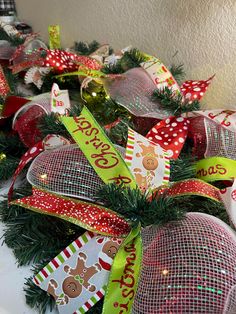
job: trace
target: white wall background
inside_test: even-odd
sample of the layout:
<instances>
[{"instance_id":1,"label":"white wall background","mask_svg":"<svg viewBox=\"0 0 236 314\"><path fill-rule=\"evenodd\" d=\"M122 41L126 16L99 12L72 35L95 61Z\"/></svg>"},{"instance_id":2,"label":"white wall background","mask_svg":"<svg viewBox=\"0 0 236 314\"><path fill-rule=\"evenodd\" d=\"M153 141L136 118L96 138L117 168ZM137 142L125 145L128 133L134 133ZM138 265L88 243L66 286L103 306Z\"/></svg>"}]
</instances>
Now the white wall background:
<instances>
[{"instance_id":1,"label":"white wall background","mask_svg":"<svg viewBox=\"0 0 236 314\"><path fill-rule=\"evenodd\" d=\"M47 28L49 24L60 24L63 47L70 47L74 41L91 41L95 39L101 43L110 43L113 48L121 48L130 45L150 54L156 55L167 65L173 62L177 64L184 63L187 75L185 79L206 79L216 72L215 78L203 101L209 107L236 107L236 94L235 90L236 82L236 0L65 0L16 0L18 16L32 26L35 32L40 32L43 39L47 41Z\"/></svg>"}]
</instances>

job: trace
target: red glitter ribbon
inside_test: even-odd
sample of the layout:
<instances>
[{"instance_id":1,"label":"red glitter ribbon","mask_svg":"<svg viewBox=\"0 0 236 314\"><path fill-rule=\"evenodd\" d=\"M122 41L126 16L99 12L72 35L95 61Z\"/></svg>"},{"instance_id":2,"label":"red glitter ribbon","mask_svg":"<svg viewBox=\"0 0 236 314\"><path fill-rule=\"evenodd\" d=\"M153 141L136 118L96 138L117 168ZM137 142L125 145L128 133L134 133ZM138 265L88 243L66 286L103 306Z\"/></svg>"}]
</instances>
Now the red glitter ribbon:
<instances>
[{"instance_id":1,"label":"red glitter ribbon","mask_svg":"<svg viewBox=\"0 0 236 314\"><path fill-rule=\"evenodd\" d=\"M4 97L7 96L7 95L10 91L10 89L4 73L2 68L0 65L0 95Z\"/></svg>"},{"instance_id":2,"label":"red glitter ribbon","mask_svg":"<svg viewBox=\"0 0 236 314\"><path fill-rule=\"evenodd\" d=\"M126 220L114 212L104 207L94 204L66 197L61 196L38 189L33 186L33 194L30 196L15 200L10 203L21 206L42 214L47 214L53 216L55 216L80 226L90 231L105 235L117 237L126 236L130 231L130 227Z\"/></svg>"},{"instance_id":3,"label":"red glitter ribbon","mask_svg":"<svg viewBox=\"0 0 236 314\"><path fill-rule=\"evenodd\" d=\"M189 179L181 181L180 181L173 184L172 186L168 187L163 187L155 191L154 197L158 197L161 194L166 193L167 196L178 197L176 196L193 195L197 195L209 198L215 201L221 202L221 198L219 193L219 189L201 180L197 179Z\"/></svg>"}]
</instances>

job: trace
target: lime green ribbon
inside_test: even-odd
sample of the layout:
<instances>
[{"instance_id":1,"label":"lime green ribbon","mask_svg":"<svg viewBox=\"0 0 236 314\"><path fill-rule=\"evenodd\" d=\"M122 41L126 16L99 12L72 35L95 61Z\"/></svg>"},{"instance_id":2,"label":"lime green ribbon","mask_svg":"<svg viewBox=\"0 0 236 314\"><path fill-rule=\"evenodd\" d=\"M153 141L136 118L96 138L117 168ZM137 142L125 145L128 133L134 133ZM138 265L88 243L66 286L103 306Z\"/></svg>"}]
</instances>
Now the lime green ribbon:
<instances>
[{"instance_id":1,"label":"lime green ribbon","mask_svg":"<svg viewBox=\"0 0 236 314\"><path fill-rule=\"evenodd\" d=\"M105 78L110 76L108 75L107 75L100 71L87 68L81 63L81 64L77 62L77 64L81 66L80 70L78 71L71 72L58 75L54 76L57 78L69 76L84 76L96 79Z\"/></svg>"},{"instance_id":2,"label":"lime green ribbon","mask_svg":"<svg viewBox=\"0 0 236 314\"><path fill-rule=\"evenodd\" d=\"M128 185L132 188L136 188L136 183L134 178L122 157L113 145L88 109L84 107L79 117L62 117L61 120L88 160L100 178L107 184L112 183Z\"/></svg>"},{"instance_id":3,"label":"lime green ribbon","mask_svg":"<svg viewBox=\"0 0 236 314\"><path fill-rule=\"evenodd\" d=\"M57 49L61 48L60 33L60 26L58 25L49 25L48 29L49 37L49 45L50 49Z\"/></svg>"},{"instance_id":4,"label":"lime green ribbon","mask_svg":"<svg viewBox=\"0 0 236 314\"><path fill-rule=\"evenodd\" d=\"M140 267L142 258L142 244L140 232L141 227L140 224L135 228L131 230L131 231L120 247L117 253L113 262L106 293L103 308L103 314L111 314L130 313L134 299L138 284L138 280L140 271Z\"/></svg>"},{"instance_id":5,"label":"lime green ribbon","mask_svg":"<svg viewBox=\"0 0 236 314\"><path fill-rule=\"evenodd\" d=\"M128 185L132 188L136 188L136 183L130 171L122 157L107 137L103 130L86 107L84 107L79 117L62 117L61 120L92 166L101 179L107 184L112 183ZM142 247L140 231L141 228L140 223L136 228L132 229L118 251L113 263L105 299L103 310L103 314L118 313L130 313L135 294L137 287L142 257Z\"/></svg>"},{"instance_id":6,"label":"lime green ribbon","mask_svg":"<svg viewBox=\"0 0 236 314\"><path fill-rule=\"evenodd\" d=\"M234 160L222 157L213 157L201 160L196 163L196 174L197 178L198 178L205 181L228 180L236 177L236 161Z\"/></svg>"}]
</instances>

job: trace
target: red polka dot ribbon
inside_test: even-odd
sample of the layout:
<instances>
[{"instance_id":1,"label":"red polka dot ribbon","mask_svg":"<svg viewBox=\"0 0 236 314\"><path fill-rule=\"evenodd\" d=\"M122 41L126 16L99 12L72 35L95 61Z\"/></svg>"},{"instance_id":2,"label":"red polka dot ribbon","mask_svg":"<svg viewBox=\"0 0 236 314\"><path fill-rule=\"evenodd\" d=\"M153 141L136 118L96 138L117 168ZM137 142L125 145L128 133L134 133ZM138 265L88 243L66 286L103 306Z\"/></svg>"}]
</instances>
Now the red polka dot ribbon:
<instances>
[{"instance_id":1,"label":"red polka dot ribbon","mask_svg":"<svg viewBox=\"0 0 236 314\"><path fill-rule=\"evenodd\" d=\"M53 50L46 50L47 53L46 58L43 64L44 67L50 67L54 69L56 71L61 73L62 72L67 71L71 72L73 71L77 71L79 67L81 65L89 69L96 70L100 70L102 66L98 61L92 58L85 56L79 56L73 53L57 49Z\"/></svg>"},{"instance_id":2,"label":"red polka dot ribbon","mask_svg":"<svg viewBox=\"0 0 236 314\"><path fill-rule=\"evenodd\" d=\"M200 101L203 96L207 90L208 87L214 77L214 75L207 80L201 80L197 81L193 80L189 80L183 83L181 87L180 87L182 94L184 97L185 101L189 103L190 104L195 100L196 100Z\"/></svg>"},{"instance_id":3,"label":"red polka dot ribbon","mask_svg":"<svg viewBox=\"0 0 236 314\"><path fill-rule=\"evenodd\" d=\"M146 136L148 139L158 144L165 149L170 159L177 159L180 153L185 141L187 136L188 128L190 122L187 118L170 116L170 117L161 121L157 124L150 130Z\"/></svg>"},{"instance_id":4,"label":"red polka dot ribbon","mask_svg":"<svg viewBox=\"0 0 236 314\"><path fill-rule=\"evenodd\" d=\"M105 235L117 237L125 236L130 232L130 227L126 220L114 212L104 207L94 204L66 197L61 196L38 189L33 187L33 195L16 200L10 203L13 204L18 205L40 213L55 216L80 226L90 231Z\"/></svg>"}]
</instances>

